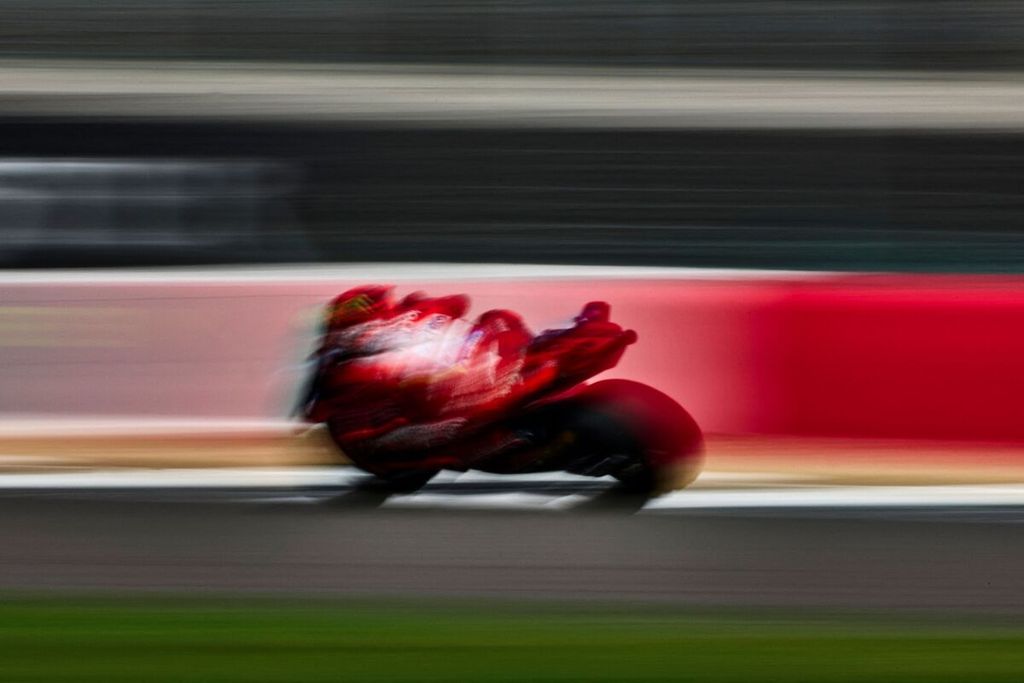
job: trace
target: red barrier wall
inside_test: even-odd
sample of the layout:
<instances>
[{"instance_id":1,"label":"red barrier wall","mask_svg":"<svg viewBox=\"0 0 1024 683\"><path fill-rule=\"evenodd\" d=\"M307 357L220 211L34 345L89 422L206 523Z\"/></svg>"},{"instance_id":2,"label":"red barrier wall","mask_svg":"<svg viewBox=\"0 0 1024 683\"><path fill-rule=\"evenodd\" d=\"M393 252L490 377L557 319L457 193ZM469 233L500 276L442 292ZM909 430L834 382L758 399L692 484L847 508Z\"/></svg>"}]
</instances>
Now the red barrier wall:
<instances>
[{"instance_id":1,"label":"red barrier wall","mask_svg":"<svg viewBox=\"0 0 1024 683\"><path fill-rule=\"evenodd\" d=\"M400 285L400 294L420 287L432 293L467 292L473 297L473 314L495 306L520 310L536 330L566 322L586 300L605 299L613 304L613 318L639 332L640 340L608 376L635 378L663 389L685 404L710 433L1001 441L1024 442L1024 409L1018 392L1024 378L1024 280L1009 277L839 276L780 277L772 275L710 278L683 276L461 280L434 277ZM247 279L200 282L124 282L0 284L0 414L278 418L284 413L298 376L290 364L300 360L310 342L311 321L323 300L367 277L347 276L303 280Z\"/></svg>"},{"instance_id":2,"label":"red barrier wall","mask_svg":"<svg viewBox=\"0 0 1024 683\"><path fill-rule=\"evenodd\" d=\"M985 278L898 276L876 277L860 276L810 283L792 283L781 312L780 326L785 332L779 348L779 361L783 368L779 399L784 410L773 429L781 433L801 435L1024 441L1024 282L1016 278Z\"/></svg>"}]
</instances>

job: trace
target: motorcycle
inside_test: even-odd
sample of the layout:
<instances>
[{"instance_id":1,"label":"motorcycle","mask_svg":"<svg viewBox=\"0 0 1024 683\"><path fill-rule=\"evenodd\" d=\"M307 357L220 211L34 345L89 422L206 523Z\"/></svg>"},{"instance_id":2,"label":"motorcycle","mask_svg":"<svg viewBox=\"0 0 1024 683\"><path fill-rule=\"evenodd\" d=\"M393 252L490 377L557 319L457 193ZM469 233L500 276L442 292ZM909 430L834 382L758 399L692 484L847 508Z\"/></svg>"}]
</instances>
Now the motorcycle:
<instances>
[{"instance_id":1,"label":"motorcycle","mask_svg":"<svg viewBox=\"0 0 1024 683\"><path fill-rule=\"evenodd\" d=\"M591 378L615 366L638 335L610 321L610 305L600 301L586 304L571 326L534 335L516 312L491 309L471 321L465 317L470 301L465 295L429 297L419 291L397 300L392 286L368 285L344 292L327 305L310 377L298 410L308 423L325 425L334 443L350 461L398 493L418 490L442 469L504 474L561 471L593 477L613 476L623 490L651 496L685 487L700 474L704 439L696 421L673 398L643 383L618 379L590 382Z\"/></svg>"}]
</instances>

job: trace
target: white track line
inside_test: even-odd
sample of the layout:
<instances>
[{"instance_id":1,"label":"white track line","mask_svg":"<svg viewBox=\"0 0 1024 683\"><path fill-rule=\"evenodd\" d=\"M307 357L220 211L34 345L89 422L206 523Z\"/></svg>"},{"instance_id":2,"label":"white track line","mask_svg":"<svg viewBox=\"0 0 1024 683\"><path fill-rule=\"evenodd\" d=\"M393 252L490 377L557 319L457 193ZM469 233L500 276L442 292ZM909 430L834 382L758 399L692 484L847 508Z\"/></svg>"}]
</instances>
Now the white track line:
<instances>
[{"instance_id":1,"label":"white track line","mask_svg":"<svg viewBox=\"0 0 1024 683\"><path fill-rule=\"evenodd\" d=\"M937 507L980 508L999 506L1024 506L1024 485L985 485L981 486L950 486L888 487L884 486L753 489L737 490L695 490L676 492L649 501L644 507L644 511L665 512L680 510L773 509L832 509L933 508ZM497 509L566 509L585 501L589 496L578 494L556 496L535 493L439 494L426 490L416 494L392 497L386 504L390 507Z\"/></svg>"},{"instance_id":2,"label":"white track line","mask_svg":"<svg viewBox=\"0 0 1024 683\"><path fill-rule=\"evenodd\" d=\"M755 508L829 507L834 508L922 507L1024 506L1024 484L990 484L986 485L888 486L856 486L810 487L780 489L710 490L695 490L676 492L651 501L646 508L650 510Z\"/></svg>"},{"instance_id":3,"label":"white track line","mask_svg":"<svg viewBox=\"0 0 1024 683\"><path fill-rule=\"evenodd\" d=\"M189 267L142 269L91 269L87 271L65 270L11 270L0 272L0 285L75 284L152 284L267 283L365 280L374 281L383 279L389 282L426 281L545 279L645 279L732 280L824 279L837 274L824 271L797 271L663 267L507 264L394 263L361 263L357 264L299 264L284 266L252 267Z\"/></svg>"},{"instance_id":4,"label":"white track line","mask_svg":"<svg viewBox=\"0 0 1024 683\"><path fill-rule=\"evenodd\" d=\"M651 512L688 509L783 508L831 508L1024 506L1024 484L949 485L929 486L764 486L756 488L726 489L694 489L672 493L650 501L645 508ZM186 488L277 488L330 486L347 487L367 476L350 467L307 467L303 468L252 468L129 470L11 474L0 474L0 490L108 489L131 488L167 489ZM428 489L411 495L393 496L388 505L403 507L516 508L565 508L587 499L583 494L562 495L515 491L516 484L580 482L588 479L560 473L509 476L447 472L434 479L435 483L500 483L508 485L508 491L474 493L434 493ZM739 486L759 480L755 473L749 481L735 480ZM761 473L762 482L771 481L771 473ZM704 475L714 480L715 472Z\"/></svg>"},{"instance_id":5,"label":"white track line","mask_svg":"<svg viewBox=\"0 0 1024 683\"><path fill-rule=\"evenodd\" d=\"M235 435L260 435L270 437L295 434L301 430L309 429L309 425L288 420L192 418L156 418L129 416L118 417L90 416L71 416L7 415L0 419L0 438L33 438L106 437L114 439L135 437L158 438L169 436L212 436L227 437Z\"/></svg>"},{"instance_id":6,"label":"white track line","mask_svg":"<svg viewBox=\"0 0 1024 683\"><path fill-rule=\"evenodd\" d=\"M0 489L107 489L130 488L166 489L185 488L219 488L349 486L367 476L357 470L347 467L291 468L224 468L95 470L73 472L17 473L0 474Z\"/></svg>"},{"instance_id":7,"label":"white track line","mask_svg":"<svg viewBox=\"0 0 1024 683\"><path fill-rule=\"evenodd\" d=\"M587 496L577 494L556 496L537 493L517 492L506 492L469 495L451 494L437 494L425 492L399 496L393 496L386 501L385 507L430 509L434 508L480 510L563 510L571 508L587 500Z\"/></svg>"}]
</instances>

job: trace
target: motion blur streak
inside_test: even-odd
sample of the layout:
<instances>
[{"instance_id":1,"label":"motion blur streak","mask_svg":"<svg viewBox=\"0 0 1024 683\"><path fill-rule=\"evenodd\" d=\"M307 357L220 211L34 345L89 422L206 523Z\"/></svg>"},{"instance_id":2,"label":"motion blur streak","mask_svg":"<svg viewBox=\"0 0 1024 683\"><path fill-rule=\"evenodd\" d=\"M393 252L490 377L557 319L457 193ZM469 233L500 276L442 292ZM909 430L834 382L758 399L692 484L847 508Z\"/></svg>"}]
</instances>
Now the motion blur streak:
<instances>
[{"instance_id":1,"label":"motion blur streak","mask_svg":"<svg viewBox=\"0 0 1024 683\"><path fill-rule=\"evenodd\" d=\"M1024 278L1024 4L995 0L483 0L0 0L0 592L41 597L0 602L0 679L18 681L625 681L1018 682L1024 669L1024 556L1017 531L1024 516ZM403 375L369 369L382 319L400 339L412 314L425 338L448 325L455 360ZM327 307L342 291L391 284L402 313L343 324L320 346ZM488 395L506 377L477 423L448 413L453 397ZM440 436L466 438L461 458L422 425L442 415ZM429 297L466 294L451 311ZM359 293L337 309L365 308Z\"/></svg>"},{"instance_id":2,"label":"motion blur streak","mask_svg":"<svg viewBox=\"0 0 1024 683\"><path fill-rule=\"evenodd\" d=\"M871 71L814 71L756 73L734 70L566 68L538 67L514 70L432 64L411 69L382 64L328 68L321 65L222 65L137 62L31 62L0 60L0 101L11 114L59 116L72 106L80 115L278 121L324 121L432 129L449 127L490 128L521 126L529 128L724 129L804 128L933 130L971 128L998 131L1017 127L1024 88L1012 75L975 81L956 73L905 72L881 79Z\"/></svg>"},{"instance_id":3,"label":"motion blur streak","mask_svg":"<svg viewBox=\"0 0 1024 683\"><path fill-rule=\"evenodd\" d=\"M623 325L638 332L644 353L625 354L619 366L605 375L656 384L689 408L711 434L940 440L1024 443L1024 431L1013 394L1024 375L1019 349L1024 345L1024 295L1016 277L752 273L745 275L657 270L526 268L521 279L515 266L465 267L467 279L446 279L430 269L398 291L468 292L475 312L501 307L520 311L534 329L563 324L570 314L565 303L600 298L610 302ZM222 418L277 422L290 406L323 301L381 271L356 268L318 276L308 271L222 275L215 281L152 277L118 283L118 276L2 285L0 356L8 369L0 379L0 409L9 415ZM452 266L444 270L450 278L461 271ZM214 323L230 317L230 328Z\"/></svg>"},{"instance_id":4,"label":"motion blur streak","mask_svg":"<svg viewBox=\"0 0 1024 683\"><path fill-rule=\"evenodd\" d=\"M912 0L771 1L726 0L710 4L692 0L669 3L659 1L537 0L438 3L421 0L393 0L385 4L368 0L302 0L294 3L193 0L155 4L133 0L74 0L42 6L25 0L3 0L0 28L0 54L41 58L144 58L341 63L379 61L412 65L431 62L503 64L605 65L628 64L708 67L803 68L812 65L846 68L895 69L1012 69L1024 66L1024 49L1019 41L1023 11L1018 5L997 0L919 3Z\"/></svg>"},{"instance_id":5,"label":"motion blur streak","mask_svg":"<svg viewBox=\"0 0 1024 683\"><path fill-rule=\"evenodd\" d=\"M669 601L676 604L792 607L924 609L1021 613L1024 603L1019 577L1024 561L1014 524L902 522L880 517L854 520L771 516L755 510L745 515L645 516L397 510L366 514L333 505L301 506L269 503L258 509L225 504L118 501L117 496L93 501L19 497L0 500L0 555L5 587L39 590L78 589L286 593L296 595L337 594L532 597L618 601Z\"/></svg>"}]
</instances>

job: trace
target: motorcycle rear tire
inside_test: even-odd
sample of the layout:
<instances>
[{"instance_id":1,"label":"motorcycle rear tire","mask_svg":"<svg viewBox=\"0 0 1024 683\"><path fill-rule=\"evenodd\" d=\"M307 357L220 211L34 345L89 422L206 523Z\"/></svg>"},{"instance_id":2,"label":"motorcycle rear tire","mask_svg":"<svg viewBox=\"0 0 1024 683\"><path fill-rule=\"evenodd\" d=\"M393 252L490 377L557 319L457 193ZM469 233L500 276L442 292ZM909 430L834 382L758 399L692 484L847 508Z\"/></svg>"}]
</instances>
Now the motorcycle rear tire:
<instances>
[{"instance_id":1,"label":"motorcycle rear tire","mask_svg":"<svg viewBox=\"0 0 1024 683\"><path fill-rule=\"evenodd\" d=\"M700 428L687 411L672 398L652 387L628 380L606 380L586 387L571 400L574 405L569 428L581 437L579 445L598 457L617 458L625 462L612 471L599 473L612 475L629 491L654 495L684 488L697 479L703 464L703 438Z\"/></svg>"}]
</instances>

